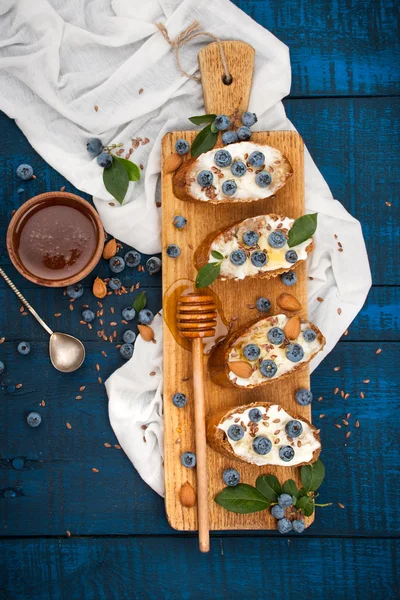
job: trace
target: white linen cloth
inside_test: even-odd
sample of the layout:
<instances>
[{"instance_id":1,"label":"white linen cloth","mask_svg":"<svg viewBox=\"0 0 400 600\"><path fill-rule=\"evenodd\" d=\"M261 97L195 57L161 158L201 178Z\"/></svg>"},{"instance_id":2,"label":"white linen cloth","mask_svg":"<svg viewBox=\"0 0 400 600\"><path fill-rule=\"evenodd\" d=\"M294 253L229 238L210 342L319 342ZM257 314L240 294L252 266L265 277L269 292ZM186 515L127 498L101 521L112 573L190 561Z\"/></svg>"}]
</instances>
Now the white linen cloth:
<instances>
[{"instance_id":1,"label":"white linen cloth","mask_svg":"<svg viewBox=\"0 0 400 600\"><path fill-rule=\"evenodd\" d=\"M159 20L165 23L171 40L197 19L204 28L222 39L241 39L256 49L255 69L250 107L259 117L255 130L295 129L287 118L281 100L290 92L291 74L288 47L227 0L46 0L0 0L1 35L0 48L0 108L17 123L32 145L44 159L80 189L93 195L105 228L110 234L146 253L160 252L160 211L155 204L160 168L160 140L167 131L194 128L186 118L204 112L201 85L179 74L172 49L154 26ZM370 270L360 224L335 200L307 150L305 160L306 210L319 213L315 250L308 261L310 318L321 328L327 339L326 349L311 364L313 370L332 348L363 305L371 283ZM163 435L161 389L162 381L161 316L155 320L157 344L147 344L138 338L133 358L107 380L110 420L121 445L145 481L163 495L162 440ZM86 152L86 139L98 135L105 144L122 142L126 144L134 137L149 137L150 143L135 150L133 160L146 166L140 183L131 184L123 206L110 206L111 197L103 186L102 171ZM210 39L198 38L180 50L182 65L191 73L197 72L197 53ZM334 234L338 236L345 251L340 254Z\"/></svg>"}]
</instances>

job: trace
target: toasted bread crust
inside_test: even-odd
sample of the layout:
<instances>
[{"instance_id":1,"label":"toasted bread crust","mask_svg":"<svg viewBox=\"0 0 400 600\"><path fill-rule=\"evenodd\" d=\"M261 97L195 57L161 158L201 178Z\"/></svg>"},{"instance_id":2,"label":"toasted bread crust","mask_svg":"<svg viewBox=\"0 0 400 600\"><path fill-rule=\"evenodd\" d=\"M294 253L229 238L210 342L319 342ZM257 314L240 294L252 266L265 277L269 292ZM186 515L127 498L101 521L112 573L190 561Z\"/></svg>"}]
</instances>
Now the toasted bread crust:
<instances>
[{"instance_id":1,"label":"toasted bread crust","mask_svg":"<svg viewBox=\"0 0 400 600\"><path fill-rule=\"evenodd\" d=\"M214 412L207 420L207 425L206 432L208 444L216 451L231 459L234 459L240 462L255 464L241 457L237 456L234 452L223 430L217 427L221 424L228 418L235 413L242 413L248 409L261 406L267 410L273 404L265 402L255 402L245 405L235 407L227 411L224 409ZM312 459L308 462L303 462L295 465L298 467L315 462L318 458L321 452L321 442L320 437L316 429L310 421L301 416L294 415L290 411L290 415L293 419L297 419L306 423L312 428L315 439L320 443L320 447L313 452ZM282 467L290 467L292 464L282 462ZM268 464L260 466L260 468L268 467Z\"/></svg>"}]
</instances>

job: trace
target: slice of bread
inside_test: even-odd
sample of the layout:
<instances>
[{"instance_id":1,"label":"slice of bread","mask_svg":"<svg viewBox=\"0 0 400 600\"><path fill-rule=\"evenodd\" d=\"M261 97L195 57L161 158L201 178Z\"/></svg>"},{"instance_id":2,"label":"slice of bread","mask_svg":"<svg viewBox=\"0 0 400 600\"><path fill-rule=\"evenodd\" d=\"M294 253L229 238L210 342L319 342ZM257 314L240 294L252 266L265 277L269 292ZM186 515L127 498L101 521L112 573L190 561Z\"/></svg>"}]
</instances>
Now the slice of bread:
<instances>
[{"instance_id":1,"label":"slice of bread","mask_svg":"<svg viewBox=\"0 0 400 600\"><path fill-rule=\"evenodd\" d=\"M216 384L226 387L237 387L241 389L250 389L268 384L289 376L295 371L304 368L317 353L323 349L326 341L320 330L309 321L301 320L299 335L294 339L288 340L284 334L282 343L271 343L267 336L273 327L282 330L281 337L289 318L285 314L278 315L266 317L259 319L232 333L214 347L209 355L208 368L211 378ZM244 348L250 344L255 344L259 350L258 356L252 360L247 359L244 354ZM293 345L300 353L300 360L294 362L287 357L287 353ZM307 341L304 336L304 332L311 330L315 335L315 340ZM273 362L263 363L267 360ZM297 348L300 344L301 350ZM237 373L242 373L239 377Z\"/></svg>"},{"instance_id":2,"label":"slice of bread","mask_svg":"<svg viewBox=\"0 0 400 600\"><path fill-rule=\"evenodd\" d=\"M215 154L222 148L215 148L183 163L175 173L173 177L173 189L175 196L182 200L207 202L213 204L224 203L251 202L267 198L275 194L293 174L292 166L286 157L277 149L267 145L258 144L248 141L238 142L223 148L231 155L232 163L226 167L220 167L215 162ZM210 171L213 176L212 184L207 187L201 186L197 180L198 174L205 170ZM261 152L265 159L264 164L259 167L252 167L248 161L249 156L256 151ZM231 168L232 164L241 160L246 166L246 173L240 177L233 174ZM270 183L265 187L260 187L256 182L256 176L265 170L270 176ZM231 196L226 195L222 189L223 182L228 181L234 181L237 187L236 192Z\"/></svg>"},{"instance_id":3,"label":"slice of bread","mask_svg":"<svg viewBox=\"0 0 400 600\"><path fill-rule=\"evenodd\" d=\"M213 413L207 421L207 441L212 448L224 455L235 460L261 466L300 466L314 462L318 459L321 451L321 443L319 434L315 427L305 418L287 413L280 405L273 404L266 402L256 402L250 404L238 406L229 410L221 410ZM259 454L254 450L253 443L259 435L265 437L271 442L271 449L265 454ZM297 437L293 438L288 435L285 429L286 424L292 420L300 421L302 428L302 433ZM280 458L279 451L284 446L292 447L294 455L289 461L285 461ZM243 437L236 441L229 436L228 431L232 425L240 426ZM251 420L249 413L253 409L258 409L263 417L257 423Z\"/></svg>"},{"instance_id":4,"label":"slice of bread","mask_svg":"<svg viewBox=\"0 0 400 600\"><path fill-rule=\"evenodd\" d=\"M287 239L289 230L293 226L294 220L287 217L274 214L268 215L261 215L236 222L229 226L220 229L208 235L195 252L195 265L198 270L206 264L217 260L211 256L211 251L216 251L227 257L222 263L219 276L220 280L233 279L238 280L246 277L271 278L292 270L312 252L315 246L312 238L290 249L287 243L281 248L273 248L268 241L268 237L275 232L281 232ZM267 263L261 267L254 266L251 261L251 253L262 250L267 254ZM246 261L241 265L234 265L229 257L232 252L239 249L246 253ZM251 245L244 243L243 235L249 232L255 232L259 238L255 244ZM286 261L286 253L290 250L294 250L299 258L293 263Z\"/></svg>"}]
</instances>

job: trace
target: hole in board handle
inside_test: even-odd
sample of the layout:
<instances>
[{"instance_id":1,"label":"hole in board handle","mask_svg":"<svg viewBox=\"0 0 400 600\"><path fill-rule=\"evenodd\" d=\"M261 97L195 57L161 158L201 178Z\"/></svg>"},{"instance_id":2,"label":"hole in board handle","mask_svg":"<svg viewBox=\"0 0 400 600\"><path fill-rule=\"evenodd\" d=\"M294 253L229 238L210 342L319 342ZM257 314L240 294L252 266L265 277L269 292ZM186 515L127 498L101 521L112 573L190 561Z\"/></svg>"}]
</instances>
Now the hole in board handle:
<instances>
[{"instance_id":1,"label":"hole in board handle","mask_svg":"<svg viewBox=\"0 0 400 600\"><path fill-rule=\"evenodd\" d=\"M233 81L233 79L231 75L227 75L226 74L222 75L222 81L224 84L225 85L231 85Z\"/></svg>"}]
</instances>

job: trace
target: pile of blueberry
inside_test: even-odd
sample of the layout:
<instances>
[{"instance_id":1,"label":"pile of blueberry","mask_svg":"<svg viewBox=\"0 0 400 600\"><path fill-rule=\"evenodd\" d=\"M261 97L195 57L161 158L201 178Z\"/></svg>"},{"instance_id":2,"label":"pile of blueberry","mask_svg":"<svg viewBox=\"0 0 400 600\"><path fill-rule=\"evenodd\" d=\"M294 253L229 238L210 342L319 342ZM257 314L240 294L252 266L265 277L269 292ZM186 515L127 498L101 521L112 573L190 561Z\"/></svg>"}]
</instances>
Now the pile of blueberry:
<instances>
[{"instance_id":1,"label":"pile of blueberry","mask_svg":"<svg viewBox=\"0 0 400 600\"><path fill-rule=\"evenodd\" d=\"M99 166L108 169L112 164L113 158L109 152L105 150L104 146L100 139L96 138L90 138L87 143L87 150L91 157L96 158L96 159Z\"/></svg>"},{"instance_id":2,"label":"pile of blueberry","mask_svg":"<svg viewBox=\"0 0 400 600\"><path fill-rule=\"evenodd\" d=\"M296 533L302 533L305 528L305 521L302 519L296 519L292 521L285 516L285 509L293 506L293 499L291 495L284 493L278 496L277 503L271 509L271 513L278 521L278 529L280 533L285 534L289 533L290 531L294 531Z\"/></svg>"},{"instance_id":3,"label":"pile of blueberry","mask_svg":"<svg viewBox=\"0 0 400 600\"><path fill-rule=\"evenodd\" d=\"M257 114L247 111L242 114L241 119L242 125L235 131L229 129L231 126L231 119L226 115L218 115L214 121L213 124L216 129L224 132L222 135L222 140L225 145L231 144L240 141L248 141L251 137L251 132L250 128L257 122Z\"/></svg>"}]
</instances>

